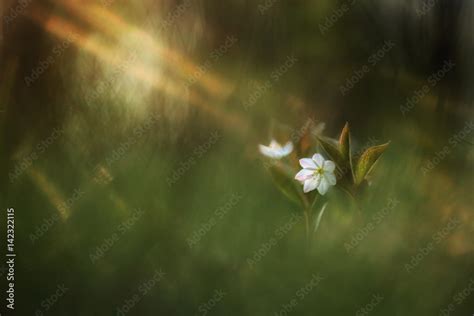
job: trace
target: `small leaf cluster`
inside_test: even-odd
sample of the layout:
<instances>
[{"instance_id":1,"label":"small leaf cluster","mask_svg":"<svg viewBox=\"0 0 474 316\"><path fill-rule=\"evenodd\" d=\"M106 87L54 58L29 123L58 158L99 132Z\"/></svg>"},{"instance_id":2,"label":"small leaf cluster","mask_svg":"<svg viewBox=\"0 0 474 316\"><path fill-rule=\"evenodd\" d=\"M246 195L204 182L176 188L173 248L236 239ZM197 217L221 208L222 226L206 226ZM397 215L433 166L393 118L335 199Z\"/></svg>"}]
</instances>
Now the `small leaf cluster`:
<instances>
[{"instance_id":1,"label":"small leaf cluster","mask_svg":"<svg viewBox=\"0 0 474 316\"><path fill-rule=\"evenodd\" d=\"M337 143L332 142L328 139L323 137L318 138L319 143L331 160L335 162L337 169L338 186L339 186L352 195L356 194L363 183L367 181L367 178L382 155L388 147L390 142L366 148L360 155L356 156L352 154L351 134L350 133L349 125L347 122L341 132L339 139Z\"/></svg>"}]
</instances>

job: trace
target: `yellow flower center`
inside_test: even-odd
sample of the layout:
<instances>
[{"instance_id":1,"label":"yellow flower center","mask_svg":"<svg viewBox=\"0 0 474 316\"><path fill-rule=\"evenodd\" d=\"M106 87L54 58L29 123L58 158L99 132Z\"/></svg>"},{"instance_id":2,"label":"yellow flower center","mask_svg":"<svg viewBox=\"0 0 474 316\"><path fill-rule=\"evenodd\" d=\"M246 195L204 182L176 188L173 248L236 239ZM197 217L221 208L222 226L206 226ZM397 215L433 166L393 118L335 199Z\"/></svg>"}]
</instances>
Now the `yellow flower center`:
<instances>
[{"instance_id":1,"label":"yellow flower center","mask_svg":"<svg viewBox=\"0 0 474 316\"><path fill-rule=\"evenodd\" d=\"M316 175L323 175L324 173L324 172L323 168L319 167L314 171L315 176Z\"/></svg>"}]
</instances>

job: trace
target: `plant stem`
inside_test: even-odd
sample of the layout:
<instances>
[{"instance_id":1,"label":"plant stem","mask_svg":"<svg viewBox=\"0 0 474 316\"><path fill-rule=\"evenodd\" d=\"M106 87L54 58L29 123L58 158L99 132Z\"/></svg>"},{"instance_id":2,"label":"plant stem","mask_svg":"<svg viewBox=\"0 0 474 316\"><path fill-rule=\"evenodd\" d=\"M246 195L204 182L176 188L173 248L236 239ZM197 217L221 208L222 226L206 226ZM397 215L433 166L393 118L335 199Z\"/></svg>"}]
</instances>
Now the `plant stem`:
<instances>
[{"instance_id":1,"label":"plant stem","mask_svg":"<svg viewBox=\"0 0 474 316\"><path fill-rule=\"evenodd\" d=\"M319 195L316 195L311 204L307 203L304 213L305 217L306 240L306 242L309 252L310 248L313 235L311 231L311 225L312 211L318 199Z\"/></svg>"},{"instance_id":2,"label":"plant stem","mask_svg":"<svg viewBox=\"0 0 474 316\"><path fill-rule=\"evenodd\" d=\"M313 200L313 201L310 207L310 212L312 211L315 205L319 198L319 195L316 195L314 199Z\"/></svg>"}]
</instances>

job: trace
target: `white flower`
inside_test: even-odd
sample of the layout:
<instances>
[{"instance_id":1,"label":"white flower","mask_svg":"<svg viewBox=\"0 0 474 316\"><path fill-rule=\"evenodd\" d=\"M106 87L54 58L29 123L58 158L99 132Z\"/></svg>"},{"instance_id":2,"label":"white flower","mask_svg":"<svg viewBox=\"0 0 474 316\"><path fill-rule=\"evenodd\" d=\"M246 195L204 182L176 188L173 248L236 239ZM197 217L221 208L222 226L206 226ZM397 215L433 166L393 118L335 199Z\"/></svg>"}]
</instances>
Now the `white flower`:
<instances>
[{"instance_id":1,"label":"white flower","mask_svg":"<svg viewBox=\"0 0 474 316\"><path fill-rule=\"evenodd\" d=\"M328 191L329 187L336 184L336 177L334 174L335 166L334 162L329 160L325 160L322 155L318 154L314 154L312 159L308 158L304 158L299 160L300 165L303 169L296 174L295 179L301 182L304 186L304 192L306 193L311 191L317 189L320 194L323 195Z\"/></svg>"},{"instance_id":2,"label":"white flower","mask_svg":"<svg viewBox=\"0 0 474 316\"><path fill-rule=\"evenodd\" d=\"M282 146L277 142L274 140L272 140L269 145L270 146L259 145L259 149L262 154L268 157L275 159L280 159L290 154L293 150L293 146L292 142L288 142L283 146Z\"/></svg>"}]
</instances>

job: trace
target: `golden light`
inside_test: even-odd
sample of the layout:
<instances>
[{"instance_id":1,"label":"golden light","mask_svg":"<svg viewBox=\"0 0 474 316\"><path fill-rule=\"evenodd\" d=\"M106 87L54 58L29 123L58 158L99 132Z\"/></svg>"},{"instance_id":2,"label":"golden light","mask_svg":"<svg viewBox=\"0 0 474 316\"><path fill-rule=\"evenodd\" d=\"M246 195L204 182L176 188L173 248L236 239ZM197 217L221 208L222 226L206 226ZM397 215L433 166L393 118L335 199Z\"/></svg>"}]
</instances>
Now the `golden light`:
<instances>
[{"instance_id":1,"label":"golden light","mask_svg":"<svg viewBox=\"0 0 474 316\"><path fill-rule=\"evenodd\" d=\"M155 63L145 64L141 59L129 65L125 70L123 76L137 79L169 97L194 105L214 116L219 124L238 133L243 132L248 124L242 117L236 114L229 114L216 106L212 106L197 90L188 88L181 82L176 82L170 74L157 67ZM157 56L164 59L159 64L166 64L165 61L176 67L166 67L172 70L180 70L177 74L182 77L198 70L198 67L189 62L181 55L157 44L155 40L147 33L124 22L121 18L94 5L79 7L72 2L67 2L69 7L77 12L95 27L114 37L115 41L124 39L124 37L132 38L141 46L135 47L134 51L142 53L147 51L143 46L150 46ZM47 14L41 8L37 7L32 12L31 18L42 26L49 32L64 40L72 40L73 44L96 57L108 65L115 67L120 67L128 62L130 51L117 45L112 47L103 43L109 42L101 38L87 33L80 28L58 16L51 16ZM203 85L220 96L231 91L224 85L224 80L218 79L207 74L201 77ZM85 13L90 11L89 15Z\"/></svg>"},{"instance_id":2,"label":"golden light","mask_svg":"<svg viewBox=\"0 0 474 316\"><path fill-rule=\"evenodd\" d=\"M120 17L107 10L102 6L92 3L88 5L77 1L62 1L63 5L99 30L119 40L122 38L123 34L129 34L137 39L139 43L144 46L142 49L151 51L157 55L163 61L163 65L167 67L178 76L185 81L191 78L197 79L197 83L201 85L214 96L219 97L226 97L232 92L233 88L222 78L217 77L207 72L203 73L199 66L196 65L184 56L180 54L176 51L164 45L155 39L148 33L142 30L141 28L147 29L151 23L150 20L146 20L140 28L129 24Z\"/></svg>"},{"instance_id":3,"label":"golden light","mask_svg":"<svg viewBox=\"0 0 474 316\"><path fill-rule=\"evenodd\" d=\"M59 213L62 219L65 220L69 217L70 213L70 209L62 195L56 186L48 179L46 175L39 170L33 167L31 167L28 172L29 175L33 181L38 187L45 195L48 199L50 203L54 206Z\"/></svg>"}]
</instances>

